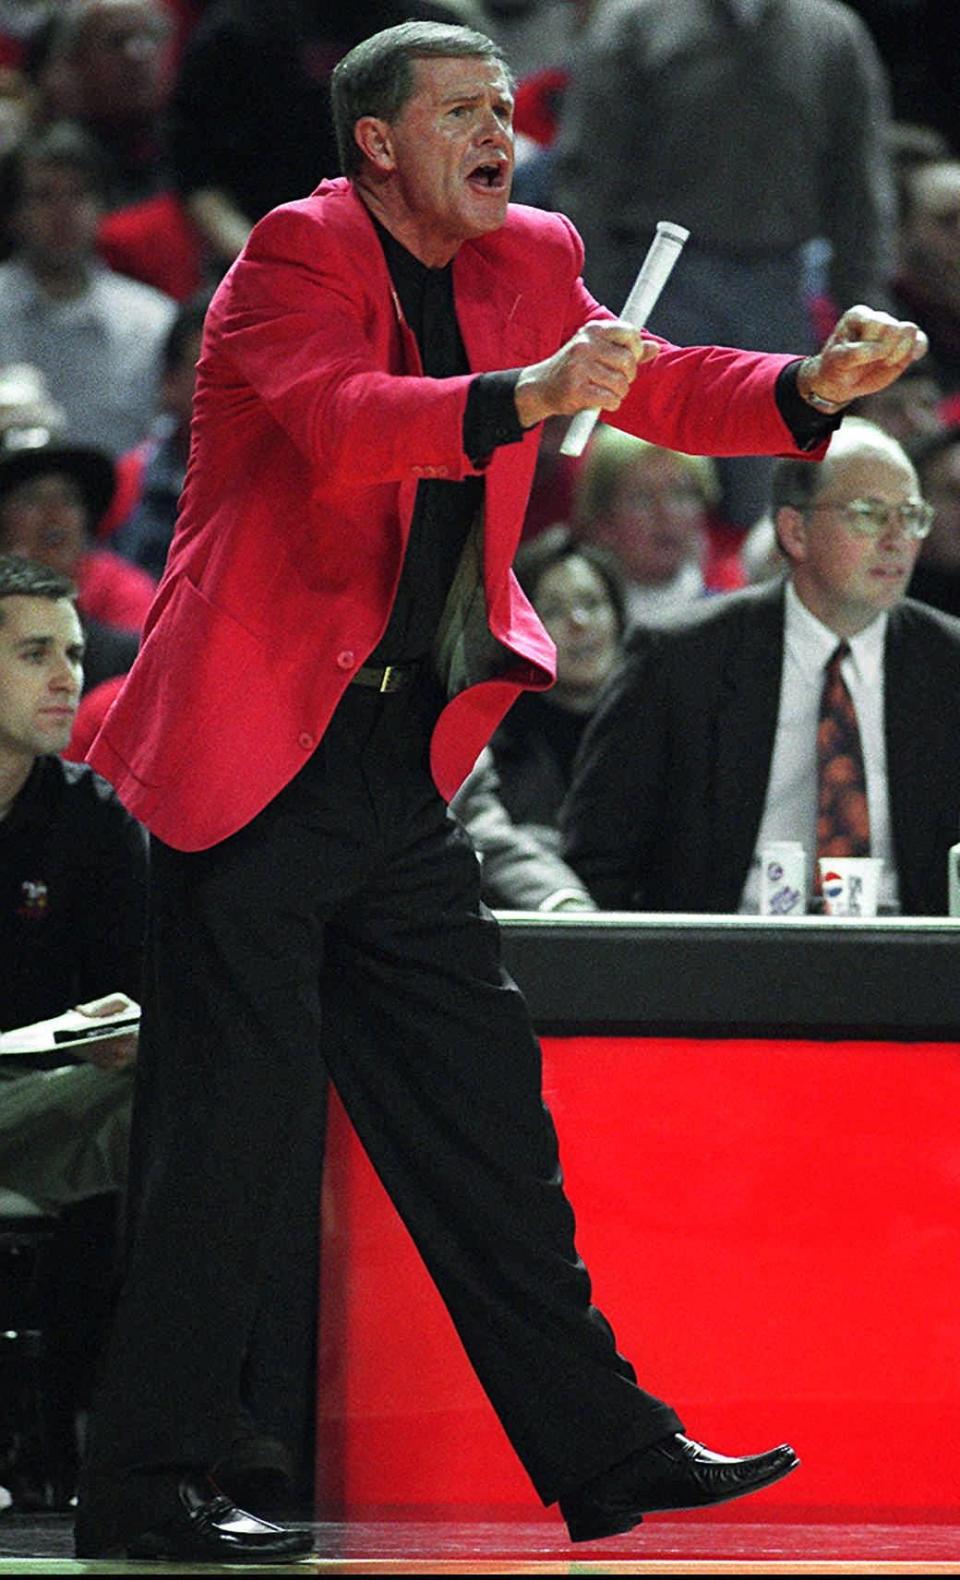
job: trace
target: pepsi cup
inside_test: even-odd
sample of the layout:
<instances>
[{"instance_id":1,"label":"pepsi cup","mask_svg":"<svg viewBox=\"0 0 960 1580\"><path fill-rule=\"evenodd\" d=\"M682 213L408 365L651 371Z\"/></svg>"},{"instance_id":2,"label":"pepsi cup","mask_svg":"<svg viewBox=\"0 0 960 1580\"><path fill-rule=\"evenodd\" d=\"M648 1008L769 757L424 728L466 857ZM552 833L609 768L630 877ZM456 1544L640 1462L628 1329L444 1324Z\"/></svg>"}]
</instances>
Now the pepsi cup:
<instances>
[{"instance_id":1,"label":"pepsi cup","mask_svg":"<svg viewBox=\"0 0 960 1580\"><path fill-rule=\"evenodd\" d=\"M825 857L819 859L819 869L825 914L832 916L871 917L877 916L880 879L883 863L881 858Z\"/></svg>"}]
</instances>

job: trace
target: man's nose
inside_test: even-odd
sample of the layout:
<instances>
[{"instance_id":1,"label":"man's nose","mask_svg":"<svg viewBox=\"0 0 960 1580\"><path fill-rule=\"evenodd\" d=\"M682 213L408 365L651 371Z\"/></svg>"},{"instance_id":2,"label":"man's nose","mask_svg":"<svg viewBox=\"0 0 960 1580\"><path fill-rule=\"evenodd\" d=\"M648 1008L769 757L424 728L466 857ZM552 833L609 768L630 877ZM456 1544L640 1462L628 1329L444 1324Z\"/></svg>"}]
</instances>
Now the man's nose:
<instances>
[{"instance_id":1,"label":"man's nose","mask_svg":"<svg viewBox=\"0 0 960 1580\"><path fill-rule=\"evenodd\" d=\"M509 130L490 105L484 107L477 124L477 135L481 141L495 141L504 147L510 147L511 135Z\"/></svg>"},{"instance_id":2,"label":"man's nose","mask_svg":"<svg viewBox=\"0 0 960 1580\"><path fill-rule=\"evenodd\" d=\"M49 683L51 690L60 693L73 694L79 690L80 680L75 667L65 655L56 662L51 673Z\"/></svg>"},{"instance_id":3,"label":"man's nose","mask_svg":"<svg viewBox=\"0 0 960 1580\"><path fill-rule=\"evenodd\" d=\"M887 552L899 552L905 543L913 541L898 513L891 510L879 539L880 547Z\"/></svg>"}]
</instances>

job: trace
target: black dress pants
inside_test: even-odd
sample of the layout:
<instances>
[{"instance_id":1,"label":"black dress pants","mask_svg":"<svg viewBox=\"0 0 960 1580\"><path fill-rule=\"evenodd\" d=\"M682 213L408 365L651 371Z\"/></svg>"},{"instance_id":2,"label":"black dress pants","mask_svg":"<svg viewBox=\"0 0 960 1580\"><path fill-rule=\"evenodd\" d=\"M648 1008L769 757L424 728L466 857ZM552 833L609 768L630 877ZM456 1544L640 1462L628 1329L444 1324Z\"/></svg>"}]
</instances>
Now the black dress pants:
<instances>
[{"instance_id":1,"label":"black dress pants","mask_svg":"<svg viewBox=\"0 0 960 1580\"><path fill-rule=\"evenodd\" d=\"M671 1409L641 1389L592 1299L588 1274L574 1247L574 1219L563 1190L554 1128L542 1101L540 1056L521 995L500 967L497 925L480 904L476 856L431 783L426 755L436 705L417 688L385 695L352 687L313 757L282 793L245 829L208 851L186 855L154 842L149 954L132 1150L135 1226L129 1268L95 1414L87 1487L96 1502L130 1470L212 1466L231 1440L244 1361L284 1227L285 1195L293 1182L317 1177L325 1084L332 1079L356 1130L433 1277L484 1388L542 1500L548 1502L681 1424Z\"/></svg>"}]
</instances>

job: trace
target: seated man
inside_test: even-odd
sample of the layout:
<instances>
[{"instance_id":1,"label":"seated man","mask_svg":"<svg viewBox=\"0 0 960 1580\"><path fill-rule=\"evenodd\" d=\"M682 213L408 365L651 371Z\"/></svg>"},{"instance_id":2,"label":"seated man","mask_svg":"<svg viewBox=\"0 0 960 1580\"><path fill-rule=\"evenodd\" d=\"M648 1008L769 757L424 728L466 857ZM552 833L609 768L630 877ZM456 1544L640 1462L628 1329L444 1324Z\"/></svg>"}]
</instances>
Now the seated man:
<instances>
[{"instance_id":1,"label":"seated man","mask_svg":"<svg viewBox=\"0 0 960 1580\"><path fill-rule=\"evenodd\" d=\"M122 808L111 790L87 766L63 763L57 755L69 738L82 684L83 637L67 579L13 555L0 557L0 835L4 899L0 912L0 952L6 965L0 979L0 1027L11 1030L118 989L139 996L146 862L143 829ZM119 1187L125 1169L132 1038L98 1040L87 1061L74 1065L55 1057L56 1071L25 1071L18 1058L5 1058L0 1068L0 1185L24 1194L47 1209Z\"/></svg>"},{"instance_id":2,"label":"seated man","mask_svg":"<svg viewBox=\"0 0 960 1580\"><path fill-rule=\"evenodd\" d=\"M658 446L602 423L591 439L575 489L571 522L576 539L612 554L624 575L628 621L632 625L658 624L707 595L743 586L745 575L733 541L741 535L714 515L721 488L715 461L707 456L691 455Z\"/></svg>"},{"instance_id":3,"label":"seated man","mask_svg":"<svg viewBox=\"0 0 960 1580\"><path fill-rule=\"evenodd\" d=\"M62 762L57 755L69 738L82 684L83 638L68 579L26 559L0 555L0 960L0 1028L8 1031L120 989L139 998L146 864L144 834L106 783L86 767ZM95 1042L79 1060L59 1054L44 1059L5 1057L0 1061L0 1187L26 1197L51 1216L68 1210L45 1272L49 1297L44 1303L48 1366L57 1419L67 1422L81 1402L94 1345L110 1294L92 1287L70 1300L71 1320L56 1321L64 1303L57 1294L78 1281L77 1250L108 1284L114 1248L107 1198L120 1192L126 1175L135 1037L128 1033Z\"/></svg>"},{"instance_id":4,"label":"seated man","mask_svg":"<svg viewBox=\"0 0 960 1580\"><path fill-rule=\"evenodd\" d=\"M119 274L103 264L97 252L97 233L105 195L98 153L81 128L72 123L60 122L25 136L8 154L0 171L0 217L12 241L12 251L0 265L0 363L30 363L42 372L54 398L67 414L67 438L77 445L93 445L115 456L141 440L152 418L161 366L161 346L177 309L172 299L152 287Z\"/></svg>"},{"instance_id":5,"label":"seated man","mask_svg":"<svg viewBox=\"0 0 960 1580\"><path fill-rule=\"evenodd\" d=\"M588 730L564 813L565 853L601 907L684 912L757 911L760 849L774 839L803 842L810 878L837 821L826 801L831 771L827 753L817 749L827 724L821 697L843 693L849 727L845 768L856 796L848 832L860 842L846 853L879 856L885 863L880 908L921 916L947 913L947 850L956 839L960 788L960 623L903 596L932 514L920 495L916 472L898 442L864 420L848 418L822 463L778 462L772 487L777 536L789 566L786 579L717 598L673 628L650 634L611 687Z\"/></svg>"},{"instance_id":6,"label":"seated man","mask_svg":"<svg viewBox=\"0 0 960 1580\"><path fill-rule=\"evenodd\" d=\"M0 961L0 1031L26 1025L120 989L139 1000L147 862L144 831L119 802L112 788L86 765L63 761L82 688L84 641L68 578L21 557L0 554ZM81 1203L125 1190L136 1035L100 1039L79 1058L4 1056L0 1061L0 1187L26 1197L52 1216ZM247 1365L250 1378L232 1457L217 1468L223 1482L258 1501L289 1496L293 1462L285 1446L253 1425L253 1414L292 1439L304 1406L296 1401L270 1404L255 1381L260 1373L288 1380L303 1357L292 1358L296 1343L281 1341L287 1307L299 1311L309 1331L316 1277L308 1265L312 1247L304 1227L306 1277L291 1276L281 1287L273 1311L266 1309ZM75 1220L55 1244L54 1287L65 1282L61 1264L75 1268ZM100 1320L109 1314L111 1290L97 1301ZM74 1381L64 1376L62 1391L76 1404ZM288 1222L310 1226L308 1206ZM84 1248L103 1268L104 1247ZM98 1211L99 1232L110 1234L105 1215ZM72 1335L64 1335L65 1347L78 1354Z\"/></svg>"}]
</instances>

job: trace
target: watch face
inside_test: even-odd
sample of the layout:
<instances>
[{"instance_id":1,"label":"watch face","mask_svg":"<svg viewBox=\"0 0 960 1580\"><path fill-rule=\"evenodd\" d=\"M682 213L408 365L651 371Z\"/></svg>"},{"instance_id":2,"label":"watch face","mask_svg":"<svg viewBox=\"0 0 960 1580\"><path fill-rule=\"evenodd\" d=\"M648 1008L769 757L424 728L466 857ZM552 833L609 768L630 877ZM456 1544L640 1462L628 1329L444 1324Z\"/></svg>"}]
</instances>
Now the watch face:
<instances>
[{"instance_id":1,"label":"watch face","mask_svg":"<svg viewBox=\"0 0 960 1580\"><path fill-rule=\"evenodd\" d=\"M831 401L812 391L809 391L805 398L809 404L811 404L821 411L828 414L834 414L841 409L841 403Z\"/></svg>"}]
</instances>

